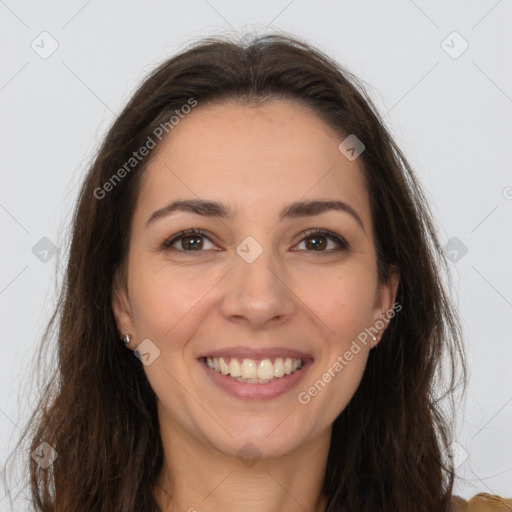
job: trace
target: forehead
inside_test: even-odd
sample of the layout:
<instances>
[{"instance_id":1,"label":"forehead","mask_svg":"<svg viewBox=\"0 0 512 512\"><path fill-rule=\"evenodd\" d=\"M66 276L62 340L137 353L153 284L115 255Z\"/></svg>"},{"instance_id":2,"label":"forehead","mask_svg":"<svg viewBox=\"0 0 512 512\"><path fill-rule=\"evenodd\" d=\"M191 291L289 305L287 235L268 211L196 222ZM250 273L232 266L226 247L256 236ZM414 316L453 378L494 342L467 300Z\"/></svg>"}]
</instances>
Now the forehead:
<instances>
[{"instance_id":1,"label":"forehead","mask_svg":"<svg viewBox=\"0 0 512 512\"><path fill-rule=\"evenodd\" d=\"M279 209L282 203L315 198L350 200L358 204L363 218L369 209L364 178L359 162L348 160L337 148L345 137L330 127L311 108L289 100L277 100L255 106L228 102L209 106L198 106L177 124L162 142L142 178L139 201L142 207L161 206L173 198L202 198L218 200L232 204L237 210L252 206L259 208L261 214L262 204L270 210L274 202Z\"/></svg>"}]
</instances>

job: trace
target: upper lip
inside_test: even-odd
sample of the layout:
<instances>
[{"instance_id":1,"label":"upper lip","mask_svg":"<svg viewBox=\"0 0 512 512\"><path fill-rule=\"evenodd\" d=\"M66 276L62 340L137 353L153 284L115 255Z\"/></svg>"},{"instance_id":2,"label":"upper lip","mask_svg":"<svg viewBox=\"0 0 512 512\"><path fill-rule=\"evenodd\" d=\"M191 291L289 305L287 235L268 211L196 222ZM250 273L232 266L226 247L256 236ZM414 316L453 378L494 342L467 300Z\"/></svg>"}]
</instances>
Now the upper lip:
<instances>
[{"instance_id":1,"label":"upper lip","mask_svg":"<svg viewBox=\"0 0 512 512\"><path fill-rule=\"evenodd\" d=\"M312 359L311 355L301 351L282 347L274 347L264 348L260 347L256 348L238 346L234 347L227 347L208 351L199 356L199 358L204 358L209 357L213 358L226 357L231 357L239 359L252 359L257 360L279 358L277 357L303 359Z\"/></svg>"}]
</instances>

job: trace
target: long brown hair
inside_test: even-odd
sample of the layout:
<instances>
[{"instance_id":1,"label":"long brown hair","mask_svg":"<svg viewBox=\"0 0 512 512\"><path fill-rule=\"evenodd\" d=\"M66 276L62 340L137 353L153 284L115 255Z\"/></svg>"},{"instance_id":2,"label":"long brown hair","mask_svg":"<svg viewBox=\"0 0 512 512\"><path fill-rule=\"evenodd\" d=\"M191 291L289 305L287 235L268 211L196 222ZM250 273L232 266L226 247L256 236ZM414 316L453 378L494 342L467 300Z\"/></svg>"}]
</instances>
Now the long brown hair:
<instances>
[{"instance_id":1,"label":"long brown hair","mask_svg":"<svg viewBox=\"0 0 512 512\"><path fill-rule=\"evenodd\" d=\"M370 351L364 376L352 400L334 422L324 486L328 512L368 511L395 512L449 511L454 477L453 465L442 453L451 441L451 418L444 411L442 398L451 398L459 383L466 384L466 369L458 321L443 283L446 264L424 196L413 171L391 137L362 83L322 52L301 41L286 35L265 35L248 41L217 38L204 39L159 66L142 84L110 128L84 180L72 222L72 236L67 267L57 307L46 331L38 361L44 357L54 330L57 338L56 363L21 439L30 439L30 454L46 441L59 455L46 470L28 455L31 499L37 512L149 512L158 509L152 491L162 466L163 454L157 418L156 399L138 359L120 343L111 305L113 278L127 255L131 219L142 173L151 159L151 155L127 169L126 163L171 116L192 100L199 105L225 101L259 102L287 97L308 105L340 133L340 143L347 134L355 134L366 146L362 159L372 211L380 279L386 279L390 268L399 269L400 281L396 300L403 308L391 321L377 349Z\"/></svg>"}]
</instances>

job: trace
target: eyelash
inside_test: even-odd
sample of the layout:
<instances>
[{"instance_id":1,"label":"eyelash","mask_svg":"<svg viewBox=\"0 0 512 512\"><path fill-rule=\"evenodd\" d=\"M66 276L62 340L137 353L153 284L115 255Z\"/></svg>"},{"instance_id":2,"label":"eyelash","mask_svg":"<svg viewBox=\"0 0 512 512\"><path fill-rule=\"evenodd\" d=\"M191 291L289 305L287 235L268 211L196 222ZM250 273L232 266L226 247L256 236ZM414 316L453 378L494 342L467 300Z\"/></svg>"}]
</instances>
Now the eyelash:
<instances>
[{"instance_id":1,"label":"eyelash","mask_svg":"<svg viewBox=\"0 0 512 512\"><path fill-rule=\"evenodd\" d=\"M334 250L322 251L304 251L307 252L316 253L320 255L325 254L331 254L335 252L347 250L349 246L348 242L342 237L331 232L324 230L315 228L306 231L298 243L299 244L306 240L315 236L315 235L324 236L334 241L338 246L338 248ZM183 238L194 236L201 236L206 238L213 243L209 236L203 230L192 228L180 232L168 239L164 241L161 247L164 250L185 253L196 253L205 252L202 250L186 250L171 248L175 243Z\"/></svg>"}]
</instances>

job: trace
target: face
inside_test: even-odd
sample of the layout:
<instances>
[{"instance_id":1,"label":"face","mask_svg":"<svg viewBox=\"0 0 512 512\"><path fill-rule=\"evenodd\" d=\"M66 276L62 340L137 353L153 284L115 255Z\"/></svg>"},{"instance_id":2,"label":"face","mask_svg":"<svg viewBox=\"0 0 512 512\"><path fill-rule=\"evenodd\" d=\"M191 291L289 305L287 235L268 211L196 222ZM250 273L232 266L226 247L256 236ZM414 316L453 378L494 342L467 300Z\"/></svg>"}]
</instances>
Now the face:
<instances>
[{"instance_id":1,"label":"face","mask_svg":"<svg viewBox=\"0 0 512 512\"><path fill-rule=\"evenodd\" d=\"M349 161L337 148L344 138L335 132L311 110L293 102L279 100L255 107L229 103L197 108L175 126L146 169L132 221L130 246L127 258L126 287L115 287L113 306L120 333L132 333L132 348L141 344L146 375L157 396L160 426L177 435L187 435L227 455L235 455L249 441L266 457L286 454L325 434L353 396L363 375L368 354L383 333L381 316L393 306L397 277L379 283L369 200L359 160ZM377 325L376 342L364 333ZM171 203L202 200L210 203L181 203L181 207Z\"/></svg>"}]
</instances>

